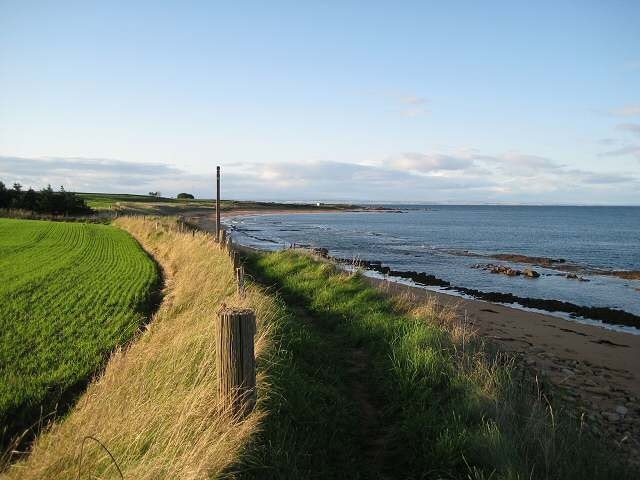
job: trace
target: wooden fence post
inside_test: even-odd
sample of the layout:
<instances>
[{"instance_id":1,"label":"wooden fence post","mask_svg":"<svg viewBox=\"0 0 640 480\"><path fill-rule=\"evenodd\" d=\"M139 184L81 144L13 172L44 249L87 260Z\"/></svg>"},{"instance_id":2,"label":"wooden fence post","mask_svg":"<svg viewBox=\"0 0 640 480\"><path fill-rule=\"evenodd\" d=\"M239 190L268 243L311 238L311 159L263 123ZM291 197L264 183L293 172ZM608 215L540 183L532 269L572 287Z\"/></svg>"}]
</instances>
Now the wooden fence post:
<instances>
[{"instance_id":1,"label":"wooden fence post","mask_svg":"<svg viewBox=\"0 0 640 480\"><path fill-rule=\"evenodd\" d=\"M220 229L219 238L219 243L220 247L225 248L226 246L226 232L224 229Z\"/></svg>"},{"instance_id":2,"label":"wooden fence post","mask_svg":"<svg viewBox=\"0 0 640 480\"><path fill-rule=\"evenodd\" d=\"M239 266L241 267L236 268L236 276L237 280L238 294L242 297L244 297L245 289L245 285L244 270L243 266Z\"/></svg>"},{"instance_id":3,"label":"wooden fence post","mask_svg":"<svg viewBox=\"0 0 640 480\"><path fill-rule=\"evenodd\" d=\"M217 166L216 169L216 224L215 232L216 236L216 241L219 242L220 240L220 166Z\"/></svg>"},{"instance_id":4,"label":"wooden fence post","mask_svg":"<svg viewBox=\"0 0 640 480\"><path fill-rule=\"evenodd\" d=\"M256 400L256 381L254 347L254 338L256 329L255 316L253 310L225 308L218 313L218 325L216 331L216 356L218 393L224 405L225 410L229 409L232 415L242 418L249 414L254 408Z\"/></svg>"}]
</instances>

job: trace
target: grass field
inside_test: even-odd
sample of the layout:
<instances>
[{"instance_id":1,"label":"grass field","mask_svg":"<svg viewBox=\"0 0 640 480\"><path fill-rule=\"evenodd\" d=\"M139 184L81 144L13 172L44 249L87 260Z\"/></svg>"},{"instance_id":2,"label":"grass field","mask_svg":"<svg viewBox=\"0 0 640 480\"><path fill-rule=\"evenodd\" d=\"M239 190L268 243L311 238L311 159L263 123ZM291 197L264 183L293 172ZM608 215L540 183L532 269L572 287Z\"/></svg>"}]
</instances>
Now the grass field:
<instances>
[{"instance_id":1,"label":"grass field","mask_svg":"<svg viewBox=\"0 0 640 480\"><path fill-rule=\"evenodd\" d=\"M186 212L209 211L215 208L215 200L209 199L179 199L163 197L156 197L145 195L98 193L77 193L80 197L84 199L91 208L98 210L118 210L128 214L165 215L178 215ZM316 208L314 204L266 202L227 200L221 200L221 211L243 209L259 210L264 209L279 209L294 210ZM325 204L322 209L334 209L338 210L354 208L354 205L331 204Z\"/></svg>"},{"instance_id":2,"label":"grass field","mask_svg":"<svg viewBox=\"0 0 640 480\"><path fill-rule=\"evenodd\" d=\"M55 409L62 410L86 384L92 374L103 365L114 348L127 342L146 319L152 305L152 298L159 285L159 272L154 262L126 232L113 226L26 220L0 219L0 423L3 427L3 443Z\"/></svg>"},{"instance_id":3,"label":"grass field","mask_svg":"<svg viewBox=\"0 0 640 480\"><path fill-rule=\"evenodd\" d=\"M178 203L184 201L166 197L157 197L146 195L124 194L98 193L78 193L78 196L84 199L91 208L98 209L108 209L119 203Z\"/></svg>"}]
</instances>

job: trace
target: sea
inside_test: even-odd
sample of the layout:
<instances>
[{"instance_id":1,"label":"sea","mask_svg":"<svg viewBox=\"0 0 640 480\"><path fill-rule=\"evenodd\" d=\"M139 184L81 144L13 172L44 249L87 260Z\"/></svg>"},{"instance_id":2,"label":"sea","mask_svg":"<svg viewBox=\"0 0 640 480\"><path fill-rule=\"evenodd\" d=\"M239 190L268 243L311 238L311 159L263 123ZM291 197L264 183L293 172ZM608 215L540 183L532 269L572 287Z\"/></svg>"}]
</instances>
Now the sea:
<instances>
[{"instance_id":1,"label":"sea","mask_svg":"<svg viewBox=\"0 0 640 480\"><path fill-rule=\"evenodd\" d=\"M640 281L601 274L608 271L640 271L640 207L538 206L385 205L388 210L374 211L251 215L227 218L226 222L236 242L259 249L276 250L296 245L325 248L335 257L377 261L395 270L424 272L459 287L487 292L509 293L522 297L557 300L588 307L603 307L620 310L640 317ZM513 254L562 260L549 267L490 258L497 254ZM488 264L504 265L521 270L532 268L541 275L537 278L496 274L482 268ZM604 327L640 334L640 325L616 327L615 323ZM600 325L598 320L573 316L574 320ZM424 286L438 291L443 288ZM379 272L368 272L375 277Z\"/></svg>"}]
</instances>

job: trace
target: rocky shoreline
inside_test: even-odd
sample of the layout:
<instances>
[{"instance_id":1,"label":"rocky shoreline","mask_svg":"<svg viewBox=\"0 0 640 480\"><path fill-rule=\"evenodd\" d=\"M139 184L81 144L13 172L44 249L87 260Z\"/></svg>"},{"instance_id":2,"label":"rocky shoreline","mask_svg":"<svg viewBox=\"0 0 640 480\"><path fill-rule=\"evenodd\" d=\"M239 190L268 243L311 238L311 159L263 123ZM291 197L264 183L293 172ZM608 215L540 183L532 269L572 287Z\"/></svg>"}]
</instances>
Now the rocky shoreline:
<instances>
[{"instance_id":1,"label":"rocky shoreline","mask_svg":"<svg viewBox=\"0 0 640 480\"><path fill-rule=\"evenodd\" d=\"M434 286L464 294L476 299L496 303L517 304L523 307L552 312L559 312L566 313L573 317L582 317L588 319L598 320L611 325L619 325L640 328L640 316L621 310L605 307L590 307L563 301L519 296L510 293L494 292L486 292L474 289L452 285L450 282L424 272L394 270L379 261L349 259L331 256L327 248L313 248L312 250L315 254L342 264L349 265L354 267L367 269L387 276L411 280L420 286ZM533 277L533 273L527 276Z\"/></svg>"},{"instance_id":2,"label":"rocky shoreline","mask_svg":"<svg viewBox=\"0 0 640 480\"><path fill-rule=\"evenodd\" d=\"M488 258L499 260L536 265L550 268L560 264L566 264L566 260L562 258L557 259L546 257L529 256L525 255L508 253L498 253L500 254L487 255Z\"/></svg>"},{"instance_id":3,"label":"rocky shoreline","mask_svg":"<svg viewBox=\"0 0 640 480\"><path fill-rule=\"evenodd\" d=\"M485 264L477 264L470 267L473 268L480 269L488 271L495 274L503 274L509 276L525 276L531 278L536 278L540 277L540 273L535 270L528 268L529 269L520 270L507 265Z\"/></svg>"},{"instance_id":4,"label":"rocky shoreline","mask_svg":"<svg viewBox=\"0 0 640 480\"><path fill-rule=\"evenodd\" d=\"M573 272L596 275L613 276L628 280L636 280L640 279L640 271L630 270L608 270L595 268L591 268L572 263L563 258L556 258L531 256L509 253L502 253L487 255L483 255L478 253L466 252L462 253L458 252L457 254L468 256L488 258L504 261L526 264L567 272L566 278L576 278L589 281Z\"/></svg>"}]
</instances>

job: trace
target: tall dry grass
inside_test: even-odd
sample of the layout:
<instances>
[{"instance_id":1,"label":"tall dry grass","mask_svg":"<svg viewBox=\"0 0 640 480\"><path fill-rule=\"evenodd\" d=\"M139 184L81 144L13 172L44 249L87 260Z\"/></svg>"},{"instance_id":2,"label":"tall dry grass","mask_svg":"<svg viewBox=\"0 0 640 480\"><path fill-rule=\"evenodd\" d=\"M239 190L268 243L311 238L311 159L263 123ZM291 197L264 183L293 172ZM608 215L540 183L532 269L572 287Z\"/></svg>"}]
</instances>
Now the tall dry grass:
<instances>
[{"instance_id":1,"label":"tall dry grass","mask_svg":"<svg viewBox=\"0 0 640 480\"><path fill-rule=\"evenodd\" d=\"M35 479L120 478L119 468L125 478L148 479L198 479L215 476L236 461L243 446L256 430L263 415L260 404L246 420L240 422L220 414L216 388L214 357L214 319L222 303L254 308L257 314L258 328L256 354L259 359L269 343L268 325L275 310L269 298L250 288L244 299L236 297L233 267L227 255L215 245L211 236L205 233L181 232L173 220L129 217L117 219L116 225L130 232L161 265L165 276L165 293L163 302L152 320L131 345L114 352L103 374L93 382L66 419L55 424L38 439L28 457L12 466L0 476L4 479ZM263 397L264 378L258 378L259 397Z\"/></svg>"},{"instance_id":2,"label":"tall dry grass","mask_svg":"<svg viewBox=\"0 0 640 480\"><path fill-rule=\"evenodd\" d=\"M452 355L458 371L466 381L468 389L476 391L485 411L484 430L479 439L482 444L491 446L485 452L497 470L487 478L524 478L565 479L594 478L635 478L636 468L627 463L623 452L586 433L583 416L569 406L556 401L553 387L528 371L514 355L505 353L479 335L462 310L460 305L441 305L434 296L423 297L408 291L400 291L382 283L379 288L388 295L397 310L410 317L437 325L449 333L453 350ZM479 469L470 466L468 479L487 479Z\"/></svg>"}]
</instances>

